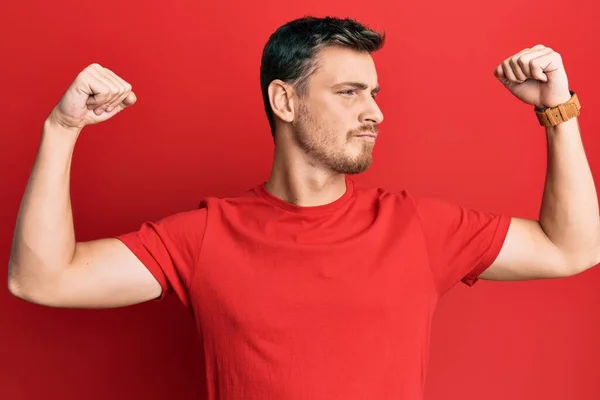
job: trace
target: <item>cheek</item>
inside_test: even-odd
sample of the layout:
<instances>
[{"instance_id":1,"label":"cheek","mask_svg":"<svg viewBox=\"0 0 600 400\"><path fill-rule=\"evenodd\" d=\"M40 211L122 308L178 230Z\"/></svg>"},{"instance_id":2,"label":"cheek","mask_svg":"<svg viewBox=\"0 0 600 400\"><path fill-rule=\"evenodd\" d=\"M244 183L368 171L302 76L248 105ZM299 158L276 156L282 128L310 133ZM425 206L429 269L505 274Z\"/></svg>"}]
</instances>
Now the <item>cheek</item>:
<instances>
[{"instance_id":1,"label":"cheek","mask_svg":"<svg viewBox=\"0 0 600 400\"><path fill-rule=\"evenodd\" d=\"M346 141L348 131L354 127L349 120L352 113L348 108L343 105L332 102L324 102L314 101L302 111L306 112L304 120L306 130L311 131L314 138L322 142L334 144Z\"/></svg>"},{"instance_id":2,"label":"cheek","mask_svg":"<svg viewBox=\"0 0 600 400\"><path fill-rule=\"evenodd\" d=\"M330 129L339 132L344 131L348 124L352 114L352 112L346 108L345 108L340 105L332 106L330 105L329 107L325 107L321 109L319 117Z\"/></svg>"}]
</instances>

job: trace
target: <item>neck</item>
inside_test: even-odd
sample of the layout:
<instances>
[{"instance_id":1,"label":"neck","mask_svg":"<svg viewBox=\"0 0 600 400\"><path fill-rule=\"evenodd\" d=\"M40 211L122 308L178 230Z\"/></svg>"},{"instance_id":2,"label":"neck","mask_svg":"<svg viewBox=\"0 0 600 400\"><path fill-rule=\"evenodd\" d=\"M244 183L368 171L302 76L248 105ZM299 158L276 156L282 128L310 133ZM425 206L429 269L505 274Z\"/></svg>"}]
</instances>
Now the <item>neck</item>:
<instances>
[{"instance_id":1,"label":"neck","mask_svg":"<svg viewBox=\"0 0 600 400\"><path fill-rule=\"evenodd\" d=\"M309 160L307 156L301 150L294 146L287 147L275 145L274 159L270 175L265 187L272 195L292 204L306 207L323 205L328 204L340 198L346 192L346 184L345 175L324 168Z\"/></svg>"}]
</instances>

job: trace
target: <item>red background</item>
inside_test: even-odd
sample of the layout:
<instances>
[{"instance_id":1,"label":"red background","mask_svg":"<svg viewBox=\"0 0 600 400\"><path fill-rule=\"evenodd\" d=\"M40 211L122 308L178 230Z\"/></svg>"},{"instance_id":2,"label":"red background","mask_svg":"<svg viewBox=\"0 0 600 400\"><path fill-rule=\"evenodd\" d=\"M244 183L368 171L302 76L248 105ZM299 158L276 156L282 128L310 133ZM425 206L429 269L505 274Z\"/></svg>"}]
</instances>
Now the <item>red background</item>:
<instances>
[{"instance_id":1,"label":"red background","mask_svg":"<svg viewBox=\"0 0 600 400\"><path fill-rule=\"evenodd\" d=\"M3 6L0 27L1 81L0 258L7 261L18 206L36 154L43 120L79 71L96 61L131 82L138 96L138 104L105 124L86 128L75 150L71 188L78 241L113 235L139 227L140 222L195 207L203 195L231 195L267 178L272 157L272 144L262 106L258 76L261 48L277 25L306 14L352 16L388 33L387 46L376 55L382 88L380 103L386 116L373 167L359 181L393 190L407 188L416 193L438 196L470 206L536 219L545 177L546 139L530 108L512 97L493 77L493 68L507 56L541 42L562 53L572 86L583 103L581 122L587 153L596 177L600 177L600 140L594 115L600 107L598 71L600 44L598 4L590 0L566 3L562 0L483 2L479 0L369 1L236 2L170 1L61 1L23 0ZM459 399L599 399L599 374L596 360L600 358L600 268L585 273L565 280L511 283L479 282L473 289L459 286L443 299L435 318L426 400ZM9 400L52 399L201 399L199 348L192 320L175 298L116 310L66 310L41 307L16 299L0 291L0 398Z\"/></svg>"}]
</instances>

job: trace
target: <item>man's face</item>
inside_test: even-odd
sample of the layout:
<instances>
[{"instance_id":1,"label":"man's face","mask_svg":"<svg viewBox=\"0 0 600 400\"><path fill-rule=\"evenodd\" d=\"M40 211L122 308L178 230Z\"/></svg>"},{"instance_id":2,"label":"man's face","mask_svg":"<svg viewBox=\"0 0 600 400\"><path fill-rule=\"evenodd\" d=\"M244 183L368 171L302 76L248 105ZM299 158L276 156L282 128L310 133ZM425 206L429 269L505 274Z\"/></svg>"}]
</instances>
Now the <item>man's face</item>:
<instances>
[{"instance_id":1,"label":"man's face","mask_svg":"<svg viewBox=\"0 0 600 400\"><path fill-rule=\"evenodd\" d=\"M309 78L306 93L299 101L296 111L296 117L293 122L294 139L316 165L330 169L338 173L355 174L365 171L372 163L372 153L377 133L377 125L382 122L383 116L374 98L378 90L377 75L373 59L369 54L338 47L330 47L321 51L318 56L319 69Z\"/></svg>"}]
</instances>

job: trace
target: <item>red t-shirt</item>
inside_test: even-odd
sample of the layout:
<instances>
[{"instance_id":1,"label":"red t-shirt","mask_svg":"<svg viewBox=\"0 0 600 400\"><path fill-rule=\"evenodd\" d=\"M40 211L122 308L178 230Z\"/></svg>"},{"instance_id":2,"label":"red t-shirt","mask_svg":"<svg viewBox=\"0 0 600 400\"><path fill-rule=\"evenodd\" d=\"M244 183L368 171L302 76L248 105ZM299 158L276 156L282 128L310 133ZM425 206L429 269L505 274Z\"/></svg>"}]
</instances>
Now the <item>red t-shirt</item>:
<instances>
[{"instance_id":1,"label":"red t-shirt","mask_svg":"<svg viewBox=\"0 0 600 400\"><path fill-rule=\"evenodd\" d=\"M422 399L428 359L432 316L439 297L461 281L471 286L499 253L510 223L510 217L465 208L430 198L415 198L405 191L391 192L380 189L359 189L348 177L346 193L335 202L322 206L302 207L287 203L271 195L260 185L236 198L206 198L197 210L182 212L155 222L146 222L139 230L119 237L142 261L161 284L164 295L173 291L194 314L204 349L208 400L265 400L269 399L304 400L349 400Z\"/></svg>"}]
</instances>

